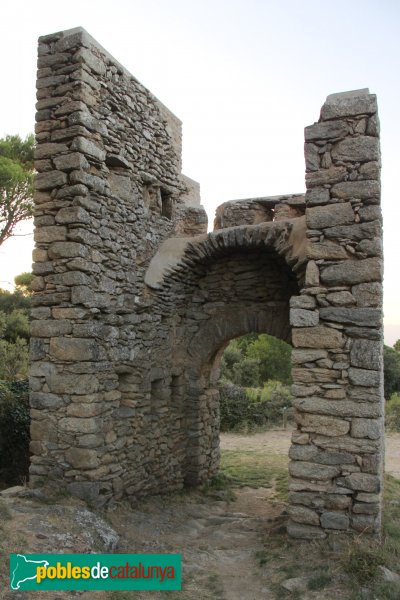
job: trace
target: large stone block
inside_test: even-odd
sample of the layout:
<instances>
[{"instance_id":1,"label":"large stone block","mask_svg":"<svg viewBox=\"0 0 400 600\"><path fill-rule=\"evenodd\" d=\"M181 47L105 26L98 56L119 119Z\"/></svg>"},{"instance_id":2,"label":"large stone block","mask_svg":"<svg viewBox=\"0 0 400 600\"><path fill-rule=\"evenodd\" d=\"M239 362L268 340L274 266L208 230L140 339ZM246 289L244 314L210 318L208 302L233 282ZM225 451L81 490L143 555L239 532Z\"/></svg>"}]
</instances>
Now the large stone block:
<instances>
[{"instance_id":1,"label":"large stone block","mask_svg":"<svg viewBox=\"0 0 400 600\"><path fill-rule=\"evenodd\" d=\"M100 360L102 353L97 343L91 339L85 339L61 337L56 337L50 339L50 355L59 360L66 361L73 361L77 362L81 361Z\"/></svg>"},{"instance_id":2,"label":"large stone block","mask_svg":"<svg viewBox=\"0 0 400 600\"><path fill-rule=\"evenodd\" d=\"M350 362L352 366L359 367L365 369L380 370L382 366L382 353L383 349L380 341L364 339L355 339L353 342L350 354Z\"/></svg>"},{"instance_id":3,"label":"large stone block","mask_svg":"<svg viewBox=\"0 0 400 600\"><path fill-rule=\"evenodd\" d=\"M346 161L362 162L375 161L379 160L380 155L379 148L379 142L376 137L364 136L359 136L357 137L349 137L335 144L331 152L332 158L336 161Z\"/></svg>"},{"instance_id":4,"label":"large stone block","mask_svg":"<svg viewBox=\"0 0 400 600\"><path fill-rule=\"evenodd\" d=\"M327 227L332 227L338 225L345 225L354 223L355 217L351 204L348 202L346 203L332 204L325 206L317 206L306 209L306 214L307 224L310 229L323 229Z\"/></svg>"},{"instance_id":5,"label":"large stone block","mask_svg":"<svg viewBox=\"0 0 400 600\"><path fill-rule=\"evenodd\" d=\"M329 511L321 513L321 526L328 529L335 529L344 530L348 529L350 523L348 515L338 512L327 512Z\"/></svg>"},{"instance_id":6,"label":"large stone block","mask_svg":"<svg viewBox=\"0 0 400 600\"><path fill-rule=\"evenodd\" d=\"M381 379L381 375L380 371L374 370L363 369L351 367L349 370L349 382L357 386L362 386L371 387L378 386Z\"/></svg>"},{"instance_id":7,"label":"large stone block","mask_svg":"<svg viewBox=\"0 0 400 600\"><path fill-rule=\"evenodd\" d=\"M321 110L321 119L324 121L331 119L341 118L367 114L372 115L377 112L377 102L376 95L368 93L368 89L359 89L361 90L356 90L329 95Z\"/></svg>"},{"instance_id":8,"label":"large stone block","mask_svg":"<svg viewBox=\"0 0 400 600\"><path fill-rule=\"evenodd\" d=\"M345 420L327 416L316 415L307 413L296 413L295 418L296 422L300 425L303 431L308 432L319 433L324 435L333 436L345 435L350 429L350 422Z\"/></svg>"},{"instance_id":9,"label":"large stone block","mask_svg":"<svg viewBox=\"0 0 400 600\"><path fill-rule=\"evenodd\" d=\"M356 419L358 418L352 420L351 429L351 435L356 438L360 438L379 439L383 434L383 426L382 421L375 419Z\"/></svg>"},{"instance_id":10,"label":"large stone block","mask_svg":"<svg viewBox=\"0 0 400 600\"><path fill-rule=\"evenodd\" d=\"M380 185L378 181L374 180L360 180L356 181L348 181L337 183L332 187L331 192L333 196L341 200L346 200L359 199L363 200L374 199L378 199L380 195Z\"/></svg>"},{"instance_id":11,"label":"large stone block","mask_svg":"<svg viewBox=\"0 0 400 600\"><path fill-rule=\"evenodd\" d=\"M360 283L373 282L377 282L381 281L382 275L382 260L378 258L369 258L362 260L351 260L335 265L329 266L321 270L321 281L326 284L333 285L344 285L348 284L353 285Z\"/></svg>"},{"instance_id":12,"label":"large stone block","mask_svg":"<svg viewBox=\"0 0 400 600\"><path fill-rule=\"evenodd\" d=\"M79 448L70 448L66 453L66 460L70 463L72 467L79 469L79 468L86 469L96 468L100 463L96 450Z\"/></svg>"},{"instance_id":13,"label":"large stone block","mask_svg":"<svg viewBox=\"0 0 400 600\"><path fill-rule=\"evenodd\" d=\"M297 308L292 308L290 311L290 325L297 327L308 327L317 325L319 321L319 315L318 311L313 311Z\"/></svg>"},{"instance_id":14,"label":"large stone block","mask_svg":"<svg viewBox=\"0 0 400 600\"><path fill-rule=\"evenodd\" d=\"M376 493L380 491L380 479L375 475L364 473L352 473L352 474L344 478L344 485L349 488L354 490L373 493Z\"/></svg>"},{"instance_id":15,"label":"large stone block","mask_svg":"<svg viewBox=\"0 0 400 600\"><path fill-rule=\"evenodd\" d=\"M312 462L294 461L289 462L289 472L293 477L314 480L329 480L340 474L341 470L339 466L324 465L320 465ZM369 489L364 491L370 491Z\"/></svg>"},{"instance_id":16,"label":"large stone block","mask_svg":"<svg viewBox=\"0 0 400 600\"><path fill-rule=\"evenodd\" d=\"M356 307L352 308L342 307L322 307L320 310L320 317L326 321L363 326L371 326L373 327L380 326L382 321L382 314L380 310L372 308L366 308Z\"/></svg>"},{"instance_id":17,"label":"large stone block","mask_svg":"<svg viewBox=\"0 0 400 600\"><path fill-rule=\"evenodd\" d=\"M294 347L326 349L324 348L331 349L341 348L344 344L344 339L342 333L335 329L318 325L320 326L294 329L292 333L292 340Z\"/></svg>"},{"instance_id":18,"label":"large stone block","mask_svg":"<svg viewBox=\"0 0 400 600\"><path fill-rule=\"evenodd\" d=\"M348 400L328 400L316 397L310 397L306 398L296 398L292 401L294 405L299 411L303 412L340 417L358 417L375 418L381 416L382 412L382 407L378 404L366 402L356 402Z\"/></svg>"},{"instance_id":19,"label":"large stone block","mask_svg":"<svg viewBox=\"0 0 400 600\"><path fill-rule=\"evenodd\" d=\"M303 506L293 505L289 507L288 512L291 519L296 522L306 524L319 526L320 522L319 515L315 511Z\"/></svg>"},{"instance_id":20,"label":"large stone block","mask_svg":"<svg viewBox=\"0 0 400 600\"><path fill-rule=\"evenodd\" d=\"M46 378L47 383L51 392L62 394L88 394L99 391L99 380L94 375L82 374L61 374L55 375L53 374Z\"/></svg>"}]
</instances>

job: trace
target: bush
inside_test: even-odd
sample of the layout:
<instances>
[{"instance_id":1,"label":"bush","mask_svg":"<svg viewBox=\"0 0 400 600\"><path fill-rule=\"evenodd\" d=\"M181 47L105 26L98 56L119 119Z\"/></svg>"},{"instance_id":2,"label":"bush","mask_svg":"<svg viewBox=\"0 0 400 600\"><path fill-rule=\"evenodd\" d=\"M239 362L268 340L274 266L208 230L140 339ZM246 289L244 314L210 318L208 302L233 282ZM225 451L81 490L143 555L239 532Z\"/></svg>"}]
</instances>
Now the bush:
<instances>
[{"instance_id":1,"label":"bush","mask_svg":"<svg viewBox=\"0 0 400 600\"><path fill-rule=\"evenodd\" d=\"M28 369L28 357L29 355L27 343L24 339L17 338L15 343L13 343L0 339L0 380L6 380L10 382L27 377Z\"/></svg>"},{"instance_id":2,"label":"bush","mask_svg":"<svg viewBox=\"0 0 400 600\"><path fill-rule=\"evenodd\" d=\"M0 381L0 476L1 482L10 485L20 484L28 477L29 463L29 446L30 436L29 429L30 425L28 380L10 382Z\"/></svg>"},{"instance_id":3,"label":"bush","mask_svg":"<svg viewBox=\"0 0 400 600\"><path fill-rule=\"evenodd\" d=\"M385 424L387 428L393 431L400 431L400 393L394 393L386 403L386 411Z\"/></svg>"},{"instance_id":4,"label":"bush","mask_svg":"<svg viewBox=\"0 0 400 600\"><path fill-rule=\"evenodd\" d=\"M246 431L278 425L282 425L283 417L290 407L292 397L287 386L277 381L268 381L263 388L243 388L228 381L221 381L219 386L220 396L220 407L221 431Z\"/></svg>"}]
</instances>

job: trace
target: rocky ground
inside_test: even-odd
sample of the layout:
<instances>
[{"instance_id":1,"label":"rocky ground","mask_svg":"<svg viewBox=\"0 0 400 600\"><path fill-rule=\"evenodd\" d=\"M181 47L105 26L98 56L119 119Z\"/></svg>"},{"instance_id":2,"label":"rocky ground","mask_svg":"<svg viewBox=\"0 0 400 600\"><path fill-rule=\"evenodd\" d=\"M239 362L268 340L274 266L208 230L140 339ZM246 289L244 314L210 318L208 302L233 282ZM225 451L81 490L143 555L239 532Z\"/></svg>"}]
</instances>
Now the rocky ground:
<instances>
[{"instance_id":1,"label":"rocky ground","mask_svg":"<svg viewBox=\"0 0 400 600\"><path fill-rule=\"evenodd\" d=\"M345 549L337 541L304 543L287 540L284 532L285 502L279 491L279 475L285 468L290 432L272 431L249 436L227 434L220 436L225 458L225 467L242 455L257 460L261 455L271 476L258 488L256 470L249 472L247 462L235 467L243 481L234 491L221 488L208 488L166 497L159 496L147 499L133 508L123 503L103 514L96 514L77 500L59 495L50 500L41 494L21 489L18 493L4 492L0 502L2 526L1 551L3 558L0 574L2 587L0 598L5 600L36 599L58 600L78 597L83 600L141 600L165 598L180 600L249 600L291 598L316 599L348 599L354 597L349 578L339 567L335 575L327 575L328 564L332 564ZM183 591L176 592L8 592L7 554L16 552L31 553L65 553L92 552L155 553L181 552L183 557ZM400 434L387 436L387 471L400 478L398 459L400 447Z\"/></svg>"}]
</instances>

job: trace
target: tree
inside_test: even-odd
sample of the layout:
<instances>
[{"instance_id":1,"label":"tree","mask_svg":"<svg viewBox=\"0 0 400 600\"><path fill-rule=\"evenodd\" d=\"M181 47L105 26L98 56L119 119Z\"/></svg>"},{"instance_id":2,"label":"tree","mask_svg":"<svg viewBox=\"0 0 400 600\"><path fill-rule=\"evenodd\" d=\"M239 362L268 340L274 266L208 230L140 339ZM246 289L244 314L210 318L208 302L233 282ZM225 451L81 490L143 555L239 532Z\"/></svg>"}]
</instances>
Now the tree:
<instances>
[{"instance_id":1,"label":"tree","mask_svg":"<svg viewBox=\"0 0 400 600\"><path fill-rule=\"evenodd\" d=\"M14 234L15 227L22 221L31 217L33 213L33 159L34 137L30 134L24 141L16 134L0 139L0 245Z\"/></svg>"},{"instance_id":2,"label":"tree","mask_svg":"<svg viewBox=\"0 0 400 600\"><path fill-rule=\"evenodd\" d=\"M29 272L24 272L14 277L14 281L17 290L21 291L24 296L28 296L32 293L31 286L34 277L33 273Z\"/></svg>"},{"instance_id":3,"label":"tree","mask_svg":"<svg viewBox=\"0 0 400 600\"><path fill-rule=\"evenodd\" d=\"M398 352L400 352L400 339L396 341L393 347L394 347L394 349Z\"/></svg>"},{"instance_id":4,"label":"tree","mask_svg":"<svg viewBox=\"0 0 400 600\"><path fill-rule=\"evenodd\" d=\"M259 360L259 364L260 382L265 382L269 380L275 380L280 381L285 384L291 383L291 346L281 340L265 334L260 334L257 339L250 344L247 350L247 357Z\"/></svg>"}]
</instances>

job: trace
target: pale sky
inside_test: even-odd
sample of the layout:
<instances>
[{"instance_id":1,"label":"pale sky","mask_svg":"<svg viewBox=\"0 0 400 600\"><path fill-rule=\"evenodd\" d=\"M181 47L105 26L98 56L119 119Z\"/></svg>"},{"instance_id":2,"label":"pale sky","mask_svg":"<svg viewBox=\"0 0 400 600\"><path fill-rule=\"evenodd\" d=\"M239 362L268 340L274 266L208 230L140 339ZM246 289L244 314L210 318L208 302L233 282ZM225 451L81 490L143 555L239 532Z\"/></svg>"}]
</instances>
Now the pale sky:
<instances>
[{"instance_id":1,"label":"pale sky","mask_svg":"<svg viewBox=\"0 0 400 600\"><path fill-rule=\"evenodd\" d=\"M201 183L202 201L212 222L216 206L229 199L304 192L303 128L318 120L320 108L327 94L366 87L377 94L381 123L382 161L382 198L385 244L385 342L391 346L400 336L400 282L398 266L400 215L397 181L399 168L400 111L400 2L396 0L338 0L329 3L318 0L116 0L69 0L68 4L44 0L15 0L3 4L0 26L1 85L0 106L0 136L18 133L23 136L34 130L36 50L38 37L61 30L82 26L183 121L183 172ZM11 239L0 247L0 287L7 287L17 273L31 270L32 226L27 222L19 232L28 235Z\"/></svg>"}]
</instances>

